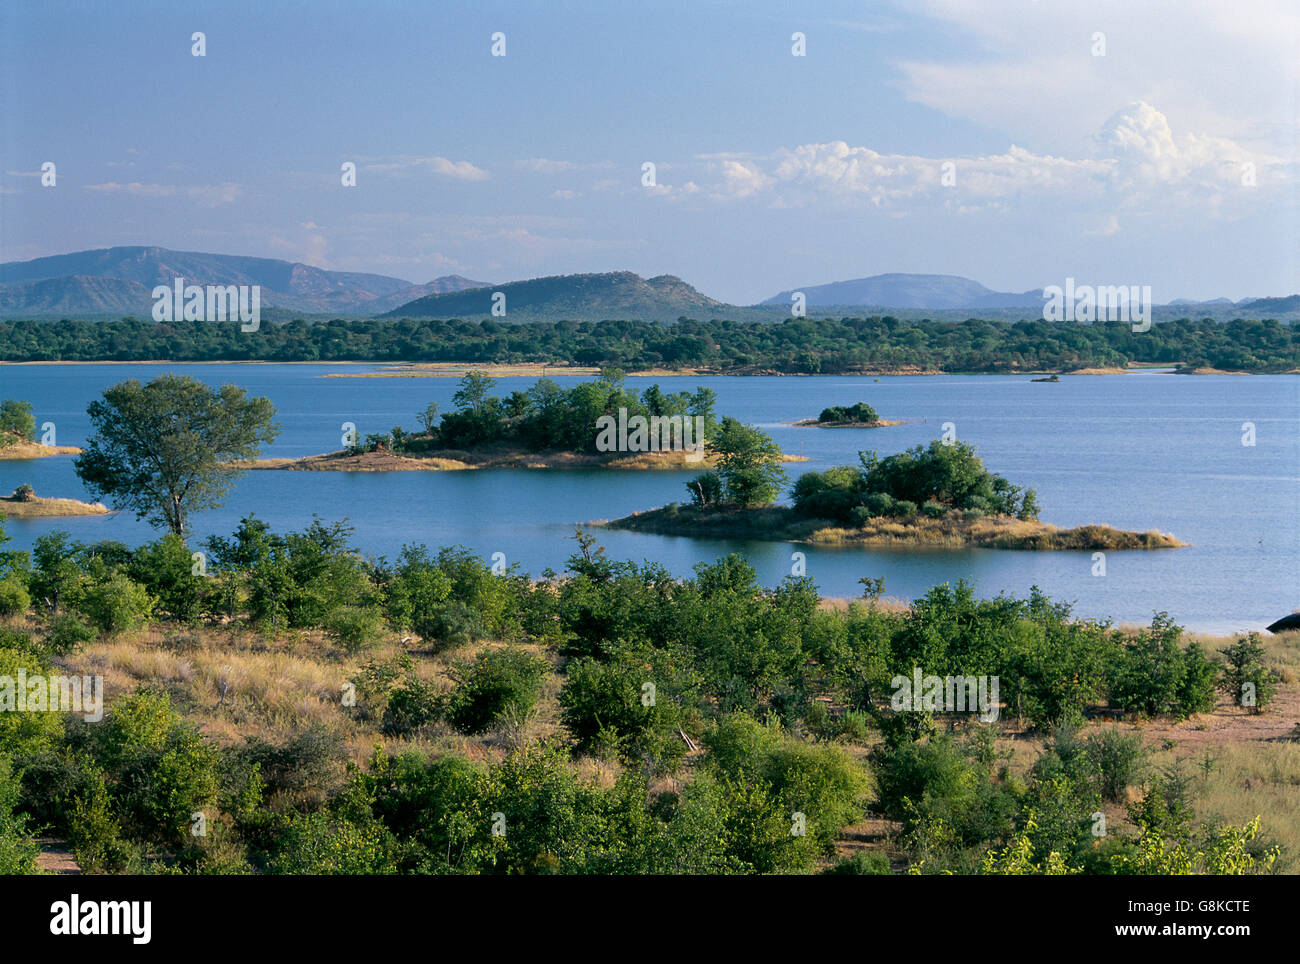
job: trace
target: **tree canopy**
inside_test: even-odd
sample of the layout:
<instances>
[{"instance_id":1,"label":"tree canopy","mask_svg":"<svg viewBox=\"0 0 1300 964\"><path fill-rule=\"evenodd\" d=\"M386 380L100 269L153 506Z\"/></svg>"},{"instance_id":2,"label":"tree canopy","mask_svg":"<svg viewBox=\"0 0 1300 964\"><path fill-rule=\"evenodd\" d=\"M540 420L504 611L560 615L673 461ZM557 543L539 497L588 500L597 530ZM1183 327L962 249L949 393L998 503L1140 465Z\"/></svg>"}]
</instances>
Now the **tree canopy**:
<instances>
[{"instance_id":1,"label":"tree canopy","mask_svg":"<svg viewBox=\"0 0 1300 964\"><path fill-rule=\"evenodd\" d=\"M144 385L134 378L111 387L87 407L94 431L74 465L78 476L94 494L111 499L115 508L134 510L138 516L184 537L188 514L218 506L239 469L231 464L257 457L261 444L271 442L279 431L269 399L248 396L242 388L228 384L215 391L192 378L164 374Z\"/></svg>"}]
</instances>

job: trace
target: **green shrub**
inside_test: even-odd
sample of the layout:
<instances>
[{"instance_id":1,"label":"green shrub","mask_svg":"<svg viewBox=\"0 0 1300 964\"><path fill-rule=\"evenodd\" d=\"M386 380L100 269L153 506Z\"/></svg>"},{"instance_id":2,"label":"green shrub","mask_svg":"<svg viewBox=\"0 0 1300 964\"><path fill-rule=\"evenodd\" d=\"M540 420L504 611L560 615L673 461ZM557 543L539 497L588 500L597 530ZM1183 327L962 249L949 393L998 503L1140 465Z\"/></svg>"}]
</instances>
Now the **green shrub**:
<instances>
[{"instance_id":1,"label":"green shrub","mask_svg":"<svg viewBox=\"0 0 1300 964\"><path fill-rule=\"evenodd\" d=\"M1123 733L1115 727L1109 727L1085 739L1083 743L1084 750L1096 779L1098 792L1105 800L1116 803L1124 801L1127 788L1138 781L1145 763L1146 751L1140 735L1136 733Z\"/></svg>"},{"instance_id":2,"label":"green shrub","mask_svg":"<svg viewBox=\"0 0 1300 964\"><path fill-rule=\"evenodd\" d=\"M563 724L570 731L580 752L601 753L612 751L627 762L648 759L658 768L674 770L684 756L686 747L677 732L681 722L681 712L670 689L648 660L629 654L604 663L587 657L569 663L559 699ZM646 683L653 685L654 690L647 690Z\"/></svg>"},{"instance_id":3,"label":"green shrub","mask_svg":"<svg viewBox=\"0 0 1300 964\"><path fill-rule=\"evenodd\" d=\"M886 516L895 515L896 500L887 493L881 492L869 493L865 498L863 504L869 517Z\"/></svg>"},{"instance_id":4,"label":"green shrub","mask_svg":"<svg viewBox=\"0 0 1300 964\"><path fill-rule=\"evenodd\" d=\"M538 697L541 683L549 667L547 660L524 650L504 648L485 651L474 662L457 664L450 672L458 683L447 700L447 717L453 725L464 732L479 733L501 722L522 723L532 711Z\"/></svg>"},{"instance_id":5,"label":"green shrub","mask_svg":"<svg viewBox=\"0 0 1300 964\"><path fill-rule=\"evenodd\" d=\"M178 622L193 622L203 611L205 595L209 589L209 581L206 577L194 574L195 562L183 538L172 532L155 541L141 546L134 553L129 566L129 574L155 598L157 610Z\"/></svg>"},{"instance_id":6,"label":"green shrub","mask_svg":"<svg viewBox=\"0 0 1300 964\"><path fill-rule=\"evenodd\" d=\"M0 578L0 616L7 617L26 613L31 607L31 597L28 591L26 579L19 572L9 572Z\"/></svg>"},{"instance_id":7,"label":"green shrub","mask_svg":"<svg viewBox=\"0 0 1300 964\"><path fill-rule=\"evenodd\" d=\"M342 606L330 613L325 622L325 627L338 641L345 651L351 654L358 652L381 635L383 624L382 614L376 609L370 607L352 606Z\"/></svg>"},{"instance_id":8,"label":"green shrub","mask_svg":"<svg viewBox=\"0 0 1300 964\"><path fill-rule=\"evenodd\" d=\"M9 758L0 754L0 876L37 874L36 858L39 852L39 848L29 831L25 817L14 812L20 798L21 786L13 773Z\"/></svg>"},{"instance_id":9,"label":"green shrub","mask_svg":"<svg viewBox=\"0 0 1300 964\"><path fill-rule=\"evenodd\" d=\"M908 518L917 514L917 506L915 502L908 500L896 500L893 505L891 514L900 518Z\"/></svg>"},{"instance_id":10,"label":"green shrub","mask_svg":"<svg viewBox=\"0 0 1300 964\"><path fill-rule=\"evenodd\" d=\"M1113 703L1128 712L1149 716L1170 715L1183 718L1212 708L1216 672L1214 664L1207 659L1199 645L1190 643L1185 649L1179 646L1182 629L1173 623L1167 613L1158 613L1149 629L1143 630L1122 649L1111 670L1110 695Z\"/></svg>"},{"instance_id":11,"label":"green shrub","mask_svg":"<svg viewBox=\"0 0 1300 964\"><path fill-rule=\"evenodd\" d=\"M1263 647L1259 635L1253 632L1239 638L1223 652L1224 662L1219 687L1237 704L1246 707L1252 714L1261 712L1271 703L1276 692L1277 674L1265 664Z\"/></svg>"},{"instance_id":12,"label":"green shrub","mask_svg":"<svg viewBox=\"0 0 1300 964\"><path fill-rule=\"evenodd\" d=\"M403 685L392 690L388 695L381 727L386 734L394 736L406 736L438 718L441 712L441 701L437 690L424 681L411 677L406 680Z\"/></svg>"},{"instance_id":13,"label":"green shrub","mask_svg":"<svg viewBox=\"0 0 1300 964\"><path fill-rule=\"evenodd\" d=\"M67 656L77 651L82 646L96 638L96 631L78 614L66 611L52 615L46 623L45 648L52 656Z\"/></svg>"},{"instance_id":14,"label":"green shrub","mask_svg":"<svg viewBox=\"0 0 1300 964\"><path fill-rule=\"evenodd\" d=\"M124 573L113 572L91 582L80 589L76 603L77 610L86 617L90 624L103 632L114 633L132 630L144 624L152 614L153 602L146 589Z\"/></svg>"},{"instance_id":15,"label":"green shrub","mask_svg":"<svg viewBox=\"0 0 1300 964\"><path fill-rule=\"evenodd\" d=\"M944 517L948 511L948 507L938 502L928 500L922 504L921 509L922 514L929 518L935 519Z\"/></svg>"}]
</instances>

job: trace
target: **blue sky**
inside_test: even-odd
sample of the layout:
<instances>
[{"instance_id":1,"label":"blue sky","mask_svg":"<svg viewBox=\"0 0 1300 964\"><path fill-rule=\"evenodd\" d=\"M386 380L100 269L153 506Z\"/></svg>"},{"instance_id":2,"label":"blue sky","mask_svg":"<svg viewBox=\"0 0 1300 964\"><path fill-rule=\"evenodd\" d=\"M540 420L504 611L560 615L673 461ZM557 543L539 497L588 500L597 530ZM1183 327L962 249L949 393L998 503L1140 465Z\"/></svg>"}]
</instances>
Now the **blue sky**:
<instances>
[{"instance_id":1,"label":"blue sky","mask_svg":"<svg viewBox=\"0 0 1300 964\"><path fill-rule=\"evenodd\" d=\"M1002 291L1055 283L1152 284L1154 300L1291 293L1300 290L1296 52L1300 47L1300 13L1285 0L1063 3L1058 0L917 0L901 3L737 3L142 3L5 5L0 18L0 260L7 261L124 243L282 258L343 270L372 271L420 282L452 272L495 283L548 274L622 269L679 275L717 299L750 304L785 289L894 271L964 274ZM56 163L57 185L43 188L38 174L44 161ZM357 164L357 187L340 185L340 164ZM206 57L191 56L193 32L205 32ZM806 35L806 57L791 56L793 32ZM506 56L491 56L491 35L505 33ZM656 185L642 185L643 162L656 163Z\"/></svg>"}]
</instances>

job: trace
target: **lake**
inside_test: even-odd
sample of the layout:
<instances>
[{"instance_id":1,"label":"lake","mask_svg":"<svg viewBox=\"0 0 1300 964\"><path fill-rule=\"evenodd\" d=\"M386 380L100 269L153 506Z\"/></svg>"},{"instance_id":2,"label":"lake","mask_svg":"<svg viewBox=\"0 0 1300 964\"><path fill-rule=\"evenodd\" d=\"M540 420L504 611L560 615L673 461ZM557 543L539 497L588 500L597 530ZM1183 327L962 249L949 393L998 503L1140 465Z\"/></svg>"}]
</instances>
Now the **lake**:
<instances>
[{"instance_id":1,"label":"lake","mask_svg":"<svg viewBox=\"0 0 1300 964\"><path fill-rule=\"evenodd\" d=\"M1134 530L1160 529L1192 544L1187 549L1107 553L1105 576L1096 576L1089 552L865 550L669 537L601 530L597 535L611 557L658 561L679 575L733 550L747 556L765 585L774 585L791 572L793 552L804 552L807 571L825 596L857 596L861 576L885 577L887 596L914 598L936 583L972 580L980 595L1026 594L1034 584L1055 599L1073 601L1078 615L1145 624L1159 610L1194 630L1226 633L1260 628L1300 606L1300 380L1294 376L1182 376L1154 373L1063 377L1059 383L1032 383L1028 376L796 377L666 377L629 379L638 390L656 382L667 392L707 385L718 394L717 412L763 427L788 452L810 458L787 466L790 475L856 461L860 448L890 454L936 438L951 421L960 440L973 443L989 469L1038 491L1042 520L1064 527L1096 522ZM241 476L222 507L192 518L195 535L229 534L244 515L255 514L280 531L302 529L315 517L350 520L362 551L394 558L402 544L463 545L487 557L498 551L536 576L547 566L560 571L574 548L573 525L687 499L684 483L694 472L484 470L379 474L263 471ZM283 432L264 456L295 457L340 449L344 422L353 422L360 434L417 427L416 413L432 400L449 409L455 378L322 378L326 373L383 371L381 365L251 364L0 365L0 398L28 399L39 423L54 422L58 445L82 445L90 428L85 406L105 388L128 377L146 380L164 372L191 375L212 386L232 382L274 403ZM40 534L61 527L83 542L111 539L136 545L156 536L152 528L127 513L103 517L6 521L15 546L27 549ZM0 491L28 482L43 496L91 499L74 474L71 455L30 461L0 461ZM902 425L870 430L798 428L785 424L863 399ZM502 378L496 394L530 386L534 378ZM1245 422L1255 425L1255 445L1242 445ZM563 386L583 379L560 376Z\"/></svg>"}]
</instances>

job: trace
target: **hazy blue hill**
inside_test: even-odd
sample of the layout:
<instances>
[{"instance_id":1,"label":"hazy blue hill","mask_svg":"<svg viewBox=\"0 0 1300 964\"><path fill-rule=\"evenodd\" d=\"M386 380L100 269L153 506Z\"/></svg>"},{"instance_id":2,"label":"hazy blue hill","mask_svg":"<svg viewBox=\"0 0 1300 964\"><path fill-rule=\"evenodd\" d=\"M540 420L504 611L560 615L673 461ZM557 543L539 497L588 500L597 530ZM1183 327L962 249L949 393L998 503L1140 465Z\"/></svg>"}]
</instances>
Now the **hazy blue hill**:
<instances>
[{"instance_id":1,"label":"hazy blue hill","mask_svg":"<svg viewBox=\"0 0 1300 964\"><path fill-rule=\"evenodd\" d=\"M924 309L937 309L1038 307L1042 304L1041 289L1018 294L993 291L980 283L960 276L933 274L890 273L852 280L790 289L764 301L762 305L789 305L794 291L803 291L809 306L871 306Z\"/></svg>"},{"instance_id":2,"label":"hazy blue hill","mask_svg":"<svg viewBox=\"0 0 1300 964\"><path fill-rule=\"evenodd\" d=\"M65 277L0 285L0 312L6 317L35 317L54 314L70 317L106 314L114 317L128 314L146 317L151 303L151 289L136 281L111 278L74 275Z\"/></svg>"},{"instance_id":3,"label":"hazy blue hill","mask_svg":"<svg viewBox=\"0 0 1300 964\"><path fill-rule=\"evenodd\" d=\"M1252 312L1265 314L1274 313L1300 312L1300 293L1283 297L1269 297L1256 299L1239 306Z\"/></svg>"},{"instance_id":4,"label":"hazy blue hill","mask_svg":"<svg viewBox=\"0 0 1300 964\"><path fill-rule=\"evenodd\" d=\"M505 293L506 321L546 320L571 318L584 320L633 319L648 321L672 321L683 315L707 317L720 310L725 312L731 307L704 295L676 276L665 275L644 279L630 271L550 276L474 290L425 296L389 312L388 317L474 318L491 316L493 293Z\"/></svg>"},{"instance_id":5,"label":"hazy blue hill","mask_svg":"<svg viewBox=\"0 0 1300 964\"><path fill-rule=\"evenodd\" d=\"M121 246L0 264L0 308L8 313L85 312L118 311L145 312L152 305L150 293L156 285L171 285L178 276L193 284L261 285L263 306L312 313L377 314L434 291L459 291L484 284L453 275L418 286L402 279L366 273L331 271L284 260L172 250L155 246ZM131 285L89 284L88 280L128 282L143 289L143 295Z\"/></svg>"}]
</instances>

